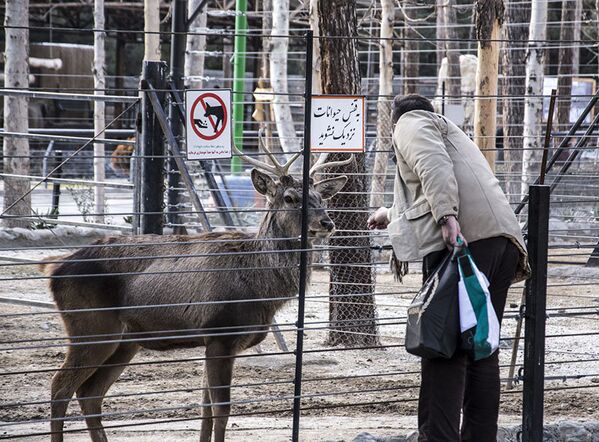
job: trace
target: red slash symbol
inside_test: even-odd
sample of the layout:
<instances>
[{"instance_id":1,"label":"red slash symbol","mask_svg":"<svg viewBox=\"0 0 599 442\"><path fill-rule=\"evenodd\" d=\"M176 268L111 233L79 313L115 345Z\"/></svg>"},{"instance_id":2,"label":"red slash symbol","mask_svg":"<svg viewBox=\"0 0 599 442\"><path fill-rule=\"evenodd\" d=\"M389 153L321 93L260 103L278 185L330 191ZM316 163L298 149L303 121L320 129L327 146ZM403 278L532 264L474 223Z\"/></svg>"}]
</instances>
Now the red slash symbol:
<instances>
[{"instance_id":1,"label":"red slash symbol","mask_svg":"<svg viewBox=\"0 0 599 442\"><path fill-rule=\"evenodd\" d=\"M213 140L221 136L227 125L227 108L224 102L220 96L214 93L207 92L201 95L194 101L191 111L191 117L193 121L192 127L194 131L200 138L208 141ZM196 109L198 104L201 104L201 106L204 111L203 117L207 117L212 127L213 133L209 134L205 133L208 128L204 125L200 125L201 119L196 117ZM217 104L211 105L206 101L209 98L216 100Z\"/></svg>"}]
</instances>

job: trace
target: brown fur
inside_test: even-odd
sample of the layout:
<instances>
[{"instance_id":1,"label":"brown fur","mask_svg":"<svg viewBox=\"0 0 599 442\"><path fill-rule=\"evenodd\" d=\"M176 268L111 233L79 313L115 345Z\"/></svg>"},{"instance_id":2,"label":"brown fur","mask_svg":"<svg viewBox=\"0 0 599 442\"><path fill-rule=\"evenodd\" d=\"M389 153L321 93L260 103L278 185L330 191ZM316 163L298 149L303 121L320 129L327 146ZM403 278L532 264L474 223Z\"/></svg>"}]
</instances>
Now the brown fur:
<instances>
[{"instance_id":1,"label":"brown fur","mask_svg":"<svg viewBox=\"0 0 599 442\"><path fill-rule=\"evenodd\" d=\"M69 401L76 391L93 442L107 441L100 419L103 396L141 347L157 350L204 346L206 350L204 402L200 441L210 442L214 426L214 440L222 442L230 409L230 388L234 356L264 339L275 314L287 301L281 298L297 296L298 285L301 185L287 175L277 182L254 169L252 176L255 188L267 197L270 210L265 214L256 237L242 232L215 232L192 236L146 236L111 238L98 241L91 247L81 249L68 256L50 260L41 267L51 277L50 288L71 341L64 364L52 379L52 442L62 441L63 420ZM337 177L316 185L310 191L309 231L316 236L328 236L332 231L333 225L321 201L334 195L345 183L345 177ZM94 311L67 312L73 310L90 309Z\"/></svg>"},{"instance_id":2,"label":"brown fur","mask_svg":"<svg viewBox=\"0 0 599 442\"><path fill-rule=\"evenodd\" d=\"M131 158L132 154L134 150L134 146L126 144L118 144L111 154L111 167L117 175L123 175L128 176L130 172ZM132 137L129 137L128 140L132 141L136 138Z\"/></svg>"}]
</instances>

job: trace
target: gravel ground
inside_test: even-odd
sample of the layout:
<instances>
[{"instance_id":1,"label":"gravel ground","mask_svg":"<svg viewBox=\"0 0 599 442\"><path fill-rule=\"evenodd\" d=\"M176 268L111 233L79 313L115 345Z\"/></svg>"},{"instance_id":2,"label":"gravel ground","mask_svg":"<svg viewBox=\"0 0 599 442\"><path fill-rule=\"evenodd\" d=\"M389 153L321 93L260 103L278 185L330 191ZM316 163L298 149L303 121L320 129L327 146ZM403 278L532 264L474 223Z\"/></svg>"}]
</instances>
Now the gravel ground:
<instances>
[{"instance_id":1,"label":"gravel ground","mask_svg":"<svg viewBox=\"0 0 599 442\"><path fill-rule=\"evenodd\" d=\"M383 350L350 350L325 346L326 330L306 330L304 345L303 388L302 440L351 440L363 430L378 436L407 434L415 428L418 360L402 348L404 325L391 320L391 324L380 327L381 340L387 347ZM567 420L599 421L599 346L597 270L576 266L554 266L550 269L547 332L547 386L545 415L548 422ZM113 440L157 441L162 440L197 440L200 421L196 418L200 412L202 361L172 362L167 361L203 357L202 349L187 349L160 353L143 350L133 361L148 363L129 367L110 391L104 407L106 426L123 426L109 430ZM0 437L9 437L47 431L48 405L51 369L60 366L64 356L64 332L59 316L48 309L16 305L0 304L0 328L2 339L0 346ZM289 440L295 363L293 355L268 355L280 351L270 336L257 350L250 350L237 359L232 394L235 405L229 423L228 441L252 440L275 441ZM33 265L0 266L0 296L49 302L46 284ZM377 304L380 319L404 317L406 307L418 286L421 274L409 274L401 287L381 268L377 276ZM306 323L328 320L328 307L325 296L328 288L328 275L323 271L315 271L306 306ZM501 423L514 426L521 421L521 384L502 395ZM523 288L519 285L511 289L508 309L502 332L504 339L513 336L516 324L515 314ZM3 258L37 261L45 256L61 254L61 250L1 252ZM291 302L276 318L283 329L291 329L297 313L297 305ZM501 353L502 377L507 378L511 343L506 341ZM593 315L557 317L558 313L573 306ZM291 330L284 333L287 343L294 348L296 333ZM69 408L69 416L79 417L79 407L74 401ZM88 440L86 433L75 433L68 440ZM80 429L84 423L75 420L67 428ZM47 440L47 436L29 437L25 440ZM16 340L31 341L18 344L7 342ZM518 364L523 360L520 346ZM32 370L43 370L37 373L21 373ZM18 405L24 402L40 402L28 405Z\"/></svg>"}]
</instances>

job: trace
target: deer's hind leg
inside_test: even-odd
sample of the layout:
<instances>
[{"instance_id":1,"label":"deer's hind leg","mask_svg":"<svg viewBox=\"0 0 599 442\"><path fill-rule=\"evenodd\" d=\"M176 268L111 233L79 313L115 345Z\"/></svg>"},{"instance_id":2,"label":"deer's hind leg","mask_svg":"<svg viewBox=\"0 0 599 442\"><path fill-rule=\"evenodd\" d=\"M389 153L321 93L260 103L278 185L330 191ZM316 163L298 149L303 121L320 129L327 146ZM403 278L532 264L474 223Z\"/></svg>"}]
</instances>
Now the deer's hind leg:
<instances>
[{"instance_id":1,"label":"deer's hind leg","mask_svg":"<svg viewBox=\"0 0 599 442\"><path fill-rule=\"evenodd\" d=\"M230 388L232 376L234 353L228 345L218 340L211 340L206 347L206 358L205 371L209 386L210 398L212 406L212 419L205 419L202 423L202 427L212 421L214 428L214 442L224 442L224 437L227 423L231 408L230 403ZM202 439L200 440L203 442L209 442Z\"/></svg>"},{"instance_id":2,"label":"deer's hind leg","mask_svg":"<svg viewBox=\"0 0 599 442\"><path fill-rule=\"evenodd\" d=\"M77 391L77 397L93 442L107 442L107 438L101 422L102 404L104 396L113 383L117 380L123 371L131 360L139 350L139 346L134 343L121 343L111 356L107 359L101 367L81 385Z\"/></svg>"},{"instance_id":3,"label":"deer's hind leg","mask_svg":"<svg viewBox=\"0 0 599 442\"><path fill-rule=\"evenodd\" d=\"M71 316L63 316L69 336L78 337L72 339L64 363L54 376L52 380L51 393L51 438L52 442L63 442L64 419L68 405L74 394L86 380L92 376L97 370L115 351L119 344L118 340L122 330L122 326L115 316L89 313L78 313ZM84 338L85 335L96 335L105 334L112 336L108 338ZM115 339L115 342L95 344L94 341L105 341Z\"/></svg>"},{"instance_id":4,"label":"deer's hind leg","mask_svg":"<svg viewBox=\"0 0 599 442\"><path fill-rule=\"evenodd\" d=\"M203 390L202 413L202 418L200 440L202 442L210 442L212 434L213 427L212 414L212 409L208 379L206 367L204 367L203 382Z\"/></svg>"}]
</instances>

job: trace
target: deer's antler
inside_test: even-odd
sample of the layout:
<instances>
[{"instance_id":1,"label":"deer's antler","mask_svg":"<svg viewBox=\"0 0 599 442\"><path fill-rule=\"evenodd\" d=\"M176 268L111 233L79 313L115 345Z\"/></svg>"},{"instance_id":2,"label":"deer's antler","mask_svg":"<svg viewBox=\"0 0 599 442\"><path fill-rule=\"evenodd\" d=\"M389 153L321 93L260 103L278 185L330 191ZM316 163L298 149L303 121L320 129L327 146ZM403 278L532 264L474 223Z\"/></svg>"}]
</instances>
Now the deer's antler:
<instances>
[{"instance_id":1,"label":"deer's antler","mask_svg":"<svg viewBox=\"0 0 599 442\"><path fill-rule=\"evenodd\" d=\"M326 160L328 156L328 153L324 153L319 156L316 162L311 168L308 175L313 176L316 172L325 168L343 166L351 163L354 158L353 153L349 158L345 160L335 161L326 163Z\"/></svg>"},{"instance_id":2,"label":"deer's antler","mask_svg":"<svg viewBox=\"0 0 599 442\"><path fill-rule=\"evenodd\" d=\"M264 151L272 163L272 166L264 162L248 156L244 154L234 145L233 148L236 154L244 160L257 168L279 177L288 175L291 165L301 156L301 152L295 153L285 164L281 164L276 157L266 146L264 142L264 132L262 128L258 133L259 149Z\"/></svg>"}]
</instances>

